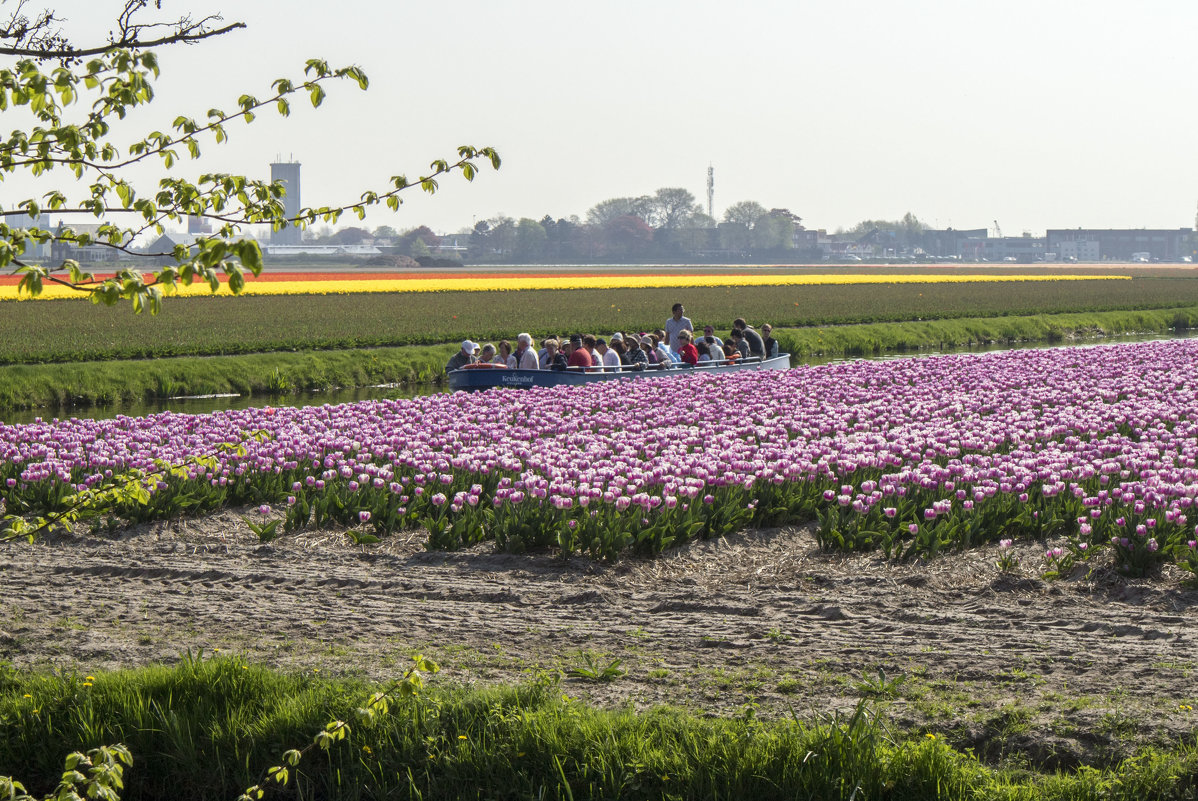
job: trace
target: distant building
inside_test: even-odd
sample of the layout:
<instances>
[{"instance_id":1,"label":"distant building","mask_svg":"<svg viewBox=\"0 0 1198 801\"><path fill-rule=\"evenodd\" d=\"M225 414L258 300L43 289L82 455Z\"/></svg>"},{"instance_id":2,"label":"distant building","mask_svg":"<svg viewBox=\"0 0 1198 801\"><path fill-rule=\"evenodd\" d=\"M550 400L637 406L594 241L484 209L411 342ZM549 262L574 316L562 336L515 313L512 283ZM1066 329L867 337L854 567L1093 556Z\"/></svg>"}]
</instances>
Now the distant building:
<instances>
[{"instance_id":1,"label":"distant building","mask_svg":"<svg viewBox=\"0 0 1198 801\"><path fill-rule=\"evenodd\" d=\"M213 232L213 228L211 220L203 217L188 215L188 233L194 235L208 234Z\"/></svg>"},{"instance_id":2,"label":"distant building","mask_svg":"<svg viewBox=\"0 0 1198 801\"><path fill-rule=\"evenodd\" d=\"M1013 259L1021 263L1030 263L1045 260L1046 246L1046 239L1042 237L997 237L985 239L983 249L983 258L992 262L999 262Z\"/></svg>"},{"instance_id":3,"label":"distant building","mask_svg":"<svg viewBox=\"0 0 1198 801\"><path fill-rule=\"evenodd\" d=\"M179 245L192 246L197 238L197 234L191 233L165 232L147 246L145 254L163 254L154 257L154 263L163 265L176 263L172 255L174 248Z\"/></svg>"},{"instance_id":4,"label":"distant building","mask_svg":"<svg viewBox=\"0 0 1198 801\"><path fill-rule=\"evenodd\" d=\"M436 253L466 253L470 248L472 241L472 233L457 233L441 235L437 244L430 248L431 252Z\"/></svg>"},{"instance_id":5,"label":"distant building","mask_svg":"<svg viewBox=\"0 0 1198 801\"><path fill-rule=\"evenodd\" d=\"M1076 258L1080 261L1130 261L1133 254L1148 252L1153 260L1168 261L1179 261L1182 257L1191 255L1189 242L1192 230L1188 228L1171 229L1049 229L1046 233L1046 251L1055 253L1062 259Z\"/></svg>"},{"instance_id":6,"label":"distant building","mask_svg":"<svg viewBox=\"0 0 1198 801\"><path fill-rule=\"evenodd\" d=\"M3 216L0 220L8 225L11 229L30 229L53 230L49 218L43 215L36 219L28 214L14 214ZM52 257L52 246L50 242L40 243L28 238L25 242L24 258L44 261Z\"/></svg>"},{"instance_id":7,"label":"distant building","mask_svg":"<svg viewBox=\"0 0 1198 801\"><path fill-rule=\"evenodd\" d=\"M298 216L301 206L301 191L300 172L301 164L297 162L277 162L271 164L271 182L281 181L286 187L286 194L283 199L285 214L289 219ZM270 240L271 245L288 246L302 246L302 231L292 224L285 228L271 233Z\"/></svg>"},{"instance_id":8,"label":"distant building","mask_svg":"<svg viewBox=\"0 0 1198 801\"><path fill-rule=\"evenodd\" d=\"M94 244L81 245L73 242L56 241L51 244L50 259L59 264L68 259L72 259L82 264L89 264L115 262L119 251L106 245ZM77 235L87 235L95 242L101 223L60 223L53 230L55 236L60 236L67 228Z\"/></svg>"},{"instance_id":9,"label":"distant building","mask_svg":"<svg viewBox=\"0 0 1198 801\"><path fill-rule=\"evenodd\" d=\"M1096 240L1078 240L1059 241L1054 252L1057 260L1083 262L1096 262L1101 260L1100 243Z\"/></svg>"},{"instance_id":10,"label":"distant building","mask_svg":"<svg viewBox=\"0 0 1198 801\"><path fill-rule=\"evenodd\" d=\"M942 230L930 229L922 232L918 237L919 245L927 255L938 258L960 258L978 260L985 257L985 241L988 237L988 229L967 229L959 230L950 228Z\"/></svg>"},{"instance_id":11,"label":"distant building","mask_svg":"<svg viewBox=\"0 0 1198 801\"><path fill-rule=\"evenodd\" d=\"M383 251L372 245L315 245L311 244L291 245L277 245L272 243L263 248L264 253L271 257L318 256L346 256L354 258L366 258L381 255Z\"/></svg>"}]
</instances>

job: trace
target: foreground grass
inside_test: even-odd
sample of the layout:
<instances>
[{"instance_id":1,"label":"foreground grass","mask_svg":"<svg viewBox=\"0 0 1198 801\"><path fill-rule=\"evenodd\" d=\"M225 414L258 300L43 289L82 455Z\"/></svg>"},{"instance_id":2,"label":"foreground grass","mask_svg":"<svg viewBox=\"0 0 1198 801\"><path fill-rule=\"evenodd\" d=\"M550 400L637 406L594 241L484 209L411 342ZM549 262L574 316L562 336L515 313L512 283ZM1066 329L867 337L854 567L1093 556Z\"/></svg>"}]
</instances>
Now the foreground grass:
<instances>
[{"instance_id":1,"label":"foreground grass","mask_svg":"<svg viewBox=\"0 0 1198 801\"><path fill-rule=\"evenodd\" d=\"M693 322L727 330L735 318L786 327L1167 308L1198 307L1198 278L1140 278L1122 281L1017 282L1006 284L904 284L537 291L489 293L461 292L174 298L157 317L132 315L127 307L101 308L79 300L7 302L0 304L0 365L384 347L512 338L522 330L540 336L584 331L604 336L616 330L650 330L662 326L674 301L684 303Z\"/></svg>"},{"instance_id":2,"label":"foreground grass","mask_svg":"<svg viewBox=\"0 0 1198 801\"><path fill-rule=\"evenodd\" d=\"M301 748L332 719L352 721L349 736L326 752L308 754L283 797L361 798L780 799L1151 799L1192 798L1198 790L1198 747L1186 743L1171 751L1147 750L1109 770L1085 768L1066 774L990 767L931 736L897 737L866 706L812 726L793 721L763 722L749 715L732 719L702 718L672 709L603 711L567 699L553 678L514 688L462 691L434 690L394 706L389 715L359 724L353 712L376 687L359 681L277 673L230 658L188 658L173 667L157 666L90 676L0 671L0 775L15 775L33 794L48 793L58 781L67 752L122 741L135 755L122 799L233 799L291 748Z\"/></svg>"}]
</instances>

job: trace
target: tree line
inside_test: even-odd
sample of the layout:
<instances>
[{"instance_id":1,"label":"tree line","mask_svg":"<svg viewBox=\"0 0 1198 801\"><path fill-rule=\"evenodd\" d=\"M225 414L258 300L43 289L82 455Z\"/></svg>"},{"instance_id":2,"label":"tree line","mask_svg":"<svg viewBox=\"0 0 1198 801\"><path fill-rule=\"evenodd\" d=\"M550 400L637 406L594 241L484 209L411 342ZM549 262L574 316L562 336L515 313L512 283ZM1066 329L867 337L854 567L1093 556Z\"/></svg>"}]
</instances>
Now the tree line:
<instances>
[{"instance_id":1,"label":"tree line","mask_svg":"<svg viewBox=\"0 0 1198 801\"><path fill-rule=\"evenodd\" d=\"M355 244L369 241L385 251L383 261L412 266L445 266L455 263L559 263L705 261L822 260L816 237L802 225L801 218L785 208L768 209L756 201L741 201L726 208L719 222L704 212L692 193L682 188L663 188L648 196L609 198L592 206L584 216L528 218L491 217L457 233L443 236L422 225L401 233L388 225L371 230L359 227L335 229L326 226L304 230L305 241L314 244ZM904 250L917 246L928 226L910 212L898 220L869 219L832 234L835 239Z\"/></svg>"},{"instance_id":2,"label":"tree line","mask_svg":"<svg viewBox=\"0 0 1198 801\"><path fill-rule=\"evenodd\" d=\"M400 234L385 225L372 232L359 228L307 233L308 242L350 243L370 239L396 257L414 259L422 264L452 259L475 263L661 262L681 259L714 262L773 258L819 258L819 251L805 246L795 233L804 230L799 217L787 209L768 209L753 200L730 205L719 222L704 212L691 192L682 188L662 188L647 196L610 198L594 205L584 216L555 217L549 213L540 218L497 216L479 222L455 235L439 236L423 225Z\"/></svg>"}]
</instances>

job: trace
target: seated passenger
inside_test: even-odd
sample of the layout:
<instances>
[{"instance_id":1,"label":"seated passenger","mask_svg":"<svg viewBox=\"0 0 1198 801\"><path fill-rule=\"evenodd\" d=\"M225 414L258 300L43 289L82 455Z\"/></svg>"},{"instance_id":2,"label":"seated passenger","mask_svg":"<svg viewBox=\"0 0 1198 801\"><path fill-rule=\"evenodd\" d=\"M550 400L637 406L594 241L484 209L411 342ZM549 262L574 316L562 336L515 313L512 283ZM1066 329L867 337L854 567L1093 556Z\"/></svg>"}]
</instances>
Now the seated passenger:
<instances>
[{"instance_id":1,"label":"seated passenger","mask_svg":"<svg viewBox=\"0 0 1198 801\"><path fill-rule=\"evenodd\" d=\"M597 338L595 342L595 350L604 369L604 372L613 372L618 370L620 366L619 354L609 346L604 338Z\"/></svg>"},{"instance_id":2,"label":"seated passenger","mask_svg":"<svg viewBox=\"0 0 1198 801\"><path fill-rule=\"evenodd\" d=\"M539 359L532 349L533 340L529 333L520 333L517 338L517 347L509 359L508 366L513 368L539 370Z\"/></svg>"},{"instance_id":3,"label":"seated passenger","mask_svg":"<svg viewBox=\"0 0 1198 801\"><path fill-rule=\"evenodd\" d=\"M712 361L711 350L707 342L702 340L694 344L698 354L698 364L709 363Z\"/></svg>"},{"instance_id":4,"label":"seated passenger","mask_svg":"<svg viewBox=\"0 0 1198 801\"><path fill-rule=\"evenodd\" d=\"M640 339L636 338L632 343L626 354L628 360L627 365L630 369L639 370L645 369L648 365L648 356L646 351L640 343Z\"/></svg>"},{"instance_id":5,"label":"seated passenger","mask_svg":"<svg viewBox=\"0 0 1198 801\"><path fill-rule=\"evenodd\" d=\"M554 367L557 357L561 355L558 348L559 344L557 340L552 338L548 338L542 341L542 354L538 361L540 370L554 369ZM562 367L564 368L566 360L562 355Z\"/></svg>"},{"instance_id":6,"label":"seated passenger","mask_svg":"<svg viewBox=\"0 0 1198 801\"><path fill-rule=\"evenodd\" d=\"M723 340L716 336L715 335L713 326L709 325L705 325L703 331L703 341L707 341L709 348L713 345L719 349L722 353Z\"/></svg>"},{"instance_id":7,"label":"seated passenger","mask_svg":"<svg viewBox=\"0 0 1198 801\"><path fill-rule=\"evenodd\" d=\"M676 336L678 343L678 354L680 362L693 366L698 363L698 352L695 346L691 341L691 335L689 331L684 330L677 332Z\"/></svg>"},{"instance_id":8,"label":"seated passenger","mask_svg":"<svg viewBox=\"0 0 1198 801\"><path fill-rule=\"evenodd\" d=\"M766 358L773 358L778 356L779 350L778 342L772 336L772 326L767 323L762 325L761 332L763 339L764 350Z\"/></svg>"},{"instance_id":9,"label":"seated passenger","mask_svg":"<svg viewBox=\"0 0 1198 801\"><path fill-rule=\"evenodd\" d=\"M496 363L496 349L494 345L488 342L487 344L483 345L479 353L478 362L483 363Z\"/></svg>"},{"instance_id":10,"label":"seated passenger","mask_svg":"<svg viewBox=\"0 0 1198 801\"><path fill-rule=\"evenodd\" d=\"M642 350L646 356L646 362L649 367L660 367L662 363L660 354L657 348L657 343L652 335L647 335L641 339Z\"/></svg>"},{"instance_id":11,"label":"seated passenger","mask_svg":"<svg viewBox=\"0 0 1198 801\"><path fill-rule=\"evenodd\" d=\"M658 360L660 364L667 365L672 364L675 360L676 355L671 352L664 340L664 330L660 334L655 331L652 335L654 342L654 346L658 354Z\"/></svg>"},{"instance_id":12,"label":"seated passenger","mask_svg":"<svg viewBox=\"0 0 1198 801\"><path fill-rule=\"evenodd\" d=\"M589 351L583 345L583 339L581 335L574 334L570 338L570 352L568 356L568 365L571 367L590 368L592 363Z\"/></svg>"},{"instance_id":13,"label":"seated passenger","mask_svg":"<svg viewBox=\"0 0 1198 801\"><path fill-rule=\"evenodd\" d=\"M746 322L743 318L737 318L733 323L733 331L739 330L748 348L748 352L746 355L764 358L765 354L765 350L763 340L760 334L750 326Z\"/></svg>"},{"instance_id":14,"label":"seated passenger","mask_svg":"<svg viewBox=\"0 0 1198 801\"><path fill-rule=\"evenodd\" d=\"M630 363L628 353L628 349L625 347L622 335L617 334L617 338L613 338L609 343L609 348L616 353L621 367L627 367Z\"/></svg>"},{"instance_id":15,"label":"seated passenger","mask_svg":"<svg viewBox=\"0 0 1198 801\"><path fill-rule=\"evenodd\" d=\"M512 353L512 347L510 342L506 339L499 342L497 348L497 354L492 360L493 363L505 366L509 366L509 358Z\"/></svg>"},{"instance_id":16,"label":"seated passenger","mask_svg":"<svg viewBox=\"0 0 1198 801\"><path fill-rule=\"evenodd\" d=\"M724 359L729 364L735 363L740 357L740 353L735 344L729 342L724 345Z\"/></svg>"},{"instance_id":17,"label":"seated passenger","mask_svg":"<svg viewBox=\"0 0 1198 801\"><path fill-rule=\"evenodd\" d=\"M478 345L472 341L468 340L464 340L461 344L459 352L455 354L447 362L445 368L447 374L468 364L472 364L476 361L474 353Z\"/></svg>"},{"instance_id":18,"label":"seated passenger","mask_svg":"<svg viewBox=\"0 0 1198 801\"><path fill-rule=\"evenodd\" d=\"M745 338L742 330L734 328L730 335L731 343L737 351L741 358L747 358L750 354L749 345Z\"/></svg>"}]
</instances>

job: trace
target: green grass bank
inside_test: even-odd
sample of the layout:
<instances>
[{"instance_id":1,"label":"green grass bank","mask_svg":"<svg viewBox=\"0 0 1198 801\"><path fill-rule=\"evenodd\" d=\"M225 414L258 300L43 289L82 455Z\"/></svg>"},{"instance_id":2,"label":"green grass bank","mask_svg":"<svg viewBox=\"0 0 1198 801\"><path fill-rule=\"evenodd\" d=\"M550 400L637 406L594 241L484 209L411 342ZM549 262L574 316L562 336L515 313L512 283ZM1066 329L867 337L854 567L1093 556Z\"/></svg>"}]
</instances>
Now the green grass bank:
<instances>
[{"instance_id":1,"label":"green grass bank","mask_svg":"<svg viewBox=\"0 0 1198 801\"><path fill-rule=\"evenodd\" d=\"M359 387L386 383L429 384L444 378L444 364L457 348L456 344L264 353L227 356L162 358L0 366L0 410L44 408L56 410L137 402L181 396L224 393L276 397L294 392ZM1163 333L1198 328L1198 305L1183 308L968 318L780 329L774 329L781 347L799 359L817 357L832 358L951 349L987 344L1052 343L1132 333Z\"/></svg>"},{"instance_id":2,"label":"green grass bank","mask_svg":"<svg viewBox=\"0 0 1198 801\"><path fill-rule=\"evenodd\" d=\"M1164 333L1179 332L1198 327L1198 305L1183 308L993 317L982 317L781 329L774 331L782 349L797 357L848 357L949 349L992 344L1048 344L1138 333Z\"/></svg>"},{"instance_id":3,"label":"green grass bank","mask_svg":"<svg viewBox=\"0 0 1198 801\"><path fill-rule=\"evenodd\" d=\"M40 365L13 365L0 367L0 409L67 408L137 402L152 399L225 393L278 396L294 392L347 388L393 383L412 384L430 383L444 375L444 364L458 348L454 345L416 347L270 353L213 357L188 357Z\"/></svg>"},{"instance_id":4,"label":"green grass bank","mask_svg":"<svg viewBox=\"0 0 1198 801\"><path fill-rule=\"evenodd\" d=\"M600 710L566 698L569 688L549 677L525 686L483 690L426 689L414 699L394 702L388 715L362 722L354 712L376 688L358 680L278 673L231 658L188 658L173 667L154 666L91 676L0 670L0 776L11 775L38 797L55 789L68 752L122 742L133 754L134 764L126 773L123 800L235 798L281 760L285 750L305 747L332 719L350 721L349 735L325 752L313 748L293 770L288 788L268 792L269 798L379 799L756 799L1001 799L1005 801L1189 799L1198 791L1198 748L1190 741L1168 750L1147 749L1117 765L1056 772L984 763L930 733L892 731L884 720L885 707L860 706L811 725L794 720L763 721L748 713L734 718L699 717L679 710Z\"/></svg>"}]
</instances>

